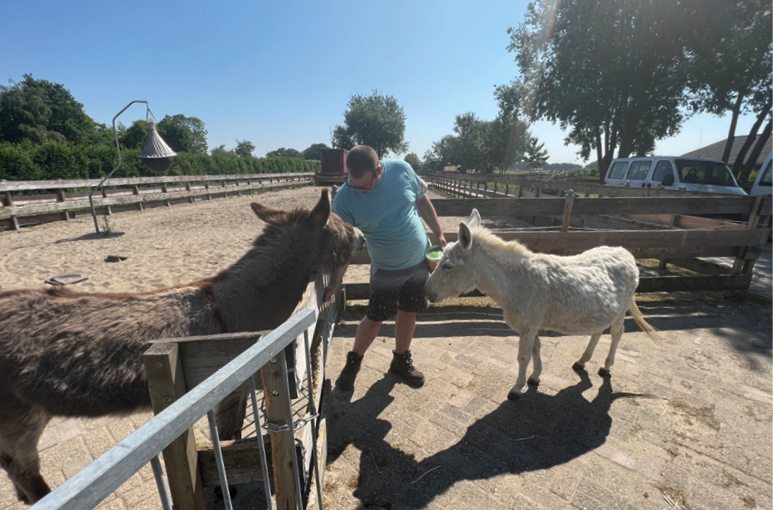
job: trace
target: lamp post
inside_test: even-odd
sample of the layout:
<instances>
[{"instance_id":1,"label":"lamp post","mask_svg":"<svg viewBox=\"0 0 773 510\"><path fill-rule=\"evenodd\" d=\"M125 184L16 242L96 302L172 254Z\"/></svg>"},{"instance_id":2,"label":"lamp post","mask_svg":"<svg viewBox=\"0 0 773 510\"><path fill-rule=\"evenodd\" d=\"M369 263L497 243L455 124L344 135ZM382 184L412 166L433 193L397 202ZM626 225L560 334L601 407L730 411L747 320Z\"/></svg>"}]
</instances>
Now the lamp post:
<instances>
[{"instance_id":1,"label":"lamp post","mask_svg":"<svg viewBox=\"0 0 773 510\"><path fill-rule=\"evenodd\" d=\"M142 100L134 100L127 105L119 112L114 117L112 123L118 157L118 164L99 184L96 188L93 188L89 194L89 200L96 233L99 234L100 232L93 200L93 193L98 189L102 189L105 182L120 168L122 161L120 147L116 127L116 119L132 105L135 103L142 103L146 104L147 134L141 153L137 156L142 159L145 166L154 173L163 173L167 171L171 164L171 160L176 154L164 141L156 131L154 119L150 118L151 113L148 105L148 101Z\"/></svg>"}]
</instances>

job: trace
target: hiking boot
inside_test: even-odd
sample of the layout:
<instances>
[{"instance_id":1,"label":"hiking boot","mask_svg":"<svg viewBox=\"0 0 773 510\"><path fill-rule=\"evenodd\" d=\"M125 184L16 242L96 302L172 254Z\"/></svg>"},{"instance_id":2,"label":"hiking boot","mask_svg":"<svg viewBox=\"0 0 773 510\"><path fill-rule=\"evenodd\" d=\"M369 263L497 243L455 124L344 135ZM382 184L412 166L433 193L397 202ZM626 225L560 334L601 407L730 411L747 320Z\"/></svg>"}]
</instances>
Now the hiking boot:
<instances>
[{"instance_id":1,"label":"hiking boot","mask_svg":"<svg viewBox=\"0 0 773 510\"><path fill-rule=\"evenodd\" d=\"M359 356L356 352L352 351L347 353L347 357L346 364L336 382L336 387L341 390L346 391L350 390L353 388L356 377L361 367L363 356Z\"/></svg>"},{"instance_id":2,"label":"hiking boot","mask_svg":"<svg viewBox=\"0 0 773 510\"><path fill-rule=\"evenodd\" d=\"M415 388L419 388L423 386L425 382L425 377L413 364L410 350L408 350L403 354L398 354L393 350L393 359L390 365L389 371L399 376L410 386Z\"/></svg>"}]
</instances>

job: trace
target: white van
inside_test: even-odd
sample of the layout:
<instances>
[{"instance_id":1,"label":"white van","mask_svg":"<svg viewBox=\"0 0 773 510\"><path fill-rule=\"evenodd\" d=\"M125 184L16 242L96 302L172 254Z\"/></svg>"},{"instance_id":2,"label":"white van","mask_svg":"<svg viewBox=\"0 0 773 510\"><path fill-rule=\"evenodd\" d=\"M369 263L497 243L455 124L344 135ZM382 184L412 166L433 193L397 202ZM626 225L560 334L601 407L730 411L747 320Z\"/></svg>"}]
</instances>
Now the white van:
<instances>
[{"instance_id":1,"label":"white van","mask_svg":"<svg viewBox=\"0 0 773 510\"><path fill-rule=\"evenodd\" d=\"M769 195L773 194L773 190L771 185L771 181L773 174L771 168L773 152L771 152L766 159L761 168L750 191L750 195L754 196L757 195Z\"/></svg>"},{"instance_id":2,"label":"white van","mask_svg":"<svg viewBox=\"0 0 773 510\"><path fill-rule=\"evenodd\" d=\"M615 186L642 187L648 188L652 187L679 190L721 193L739 195L746 195L745 191L739 186L731 171L723 161L709 159L677 157L654 156L652 157L641 157L621 158L613 160L608 170L605 180L606 185Z\"/></svg>"}]
</instances>

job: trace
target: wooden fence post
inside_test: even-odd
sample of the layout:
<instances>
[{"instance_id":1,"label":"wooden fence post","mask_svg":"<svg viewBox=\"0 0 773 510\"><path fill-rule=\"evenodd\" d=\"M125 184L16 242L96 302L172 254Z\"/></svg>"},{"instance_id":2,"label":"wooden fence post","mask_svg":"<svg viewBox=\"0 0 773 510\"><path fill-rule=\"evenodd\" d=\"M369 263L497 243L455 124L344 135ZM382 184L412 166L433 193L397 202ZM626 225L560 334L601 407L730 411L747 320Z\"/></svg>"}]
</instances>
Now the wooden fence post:
<instances>
[{"instance_id":1,"label":"wooden fence post","mask_svg":"<svg viewBox=\"0 0 773 510\"><path fill-rule=\"evenodd\" d=\"M167 194L165 201L167 207L171 207L171 205L168 196L168 188L166 184L167 183L162 183L162 193Z\"/></svg>"},{"instance_id":2,"label":"wooden fence post","mask_svg":"<svg viewBox=\"0 0 773 510\"><path fill-rule=\"evenodd\" d=\"M206 510L206 504L201 474L198 465L198 454L193 429L189 429L176 439L164 450L163 455L173 501L175 508L181 509ZM177 343L158 343L152 345L143 355L143 362L148 379L148 385L153 411L157 415L185 394L186 390L181 360L179 358L179 348Z\"/></svg>"},{"instance_id":3,"label":"wooden fence post","mask_svg":"<svg viewBox=\"0 0 773 510\"><path fill-rule=\"evenodd\" d=\"M133 188L133 192L135 196L139 196L140 194L138 186L135 185ZM144 211L144 207L142 201L138 202L138 207L140 211Z\"/></svg>"},{"instance_id":4,"label":"wooden fence post","mask_svg":"<svg viewBox=\"0 0 773 510\"><path fill-rule=\"evenodd\" d=\"M571 213L573 205L574 195L573 193L568 193L565 197L564 209L563 210L561 230L563 232L567 232L571 223Z\"/></svg>"},{"instance_id":5,"label":"wooden fence post","mask_svg":"<svg viewBox=\"0 0 773 510\"><path fill-rule=\"evenodd\" d=\"M9 191L5 191L3 195L3 205L6 207L12 207L13 203L11 195ZM19 232L20 228L17 217L16 215L11 215L11 219L15 230Z\"/></svg>"},{"instance_id":6,"label":"wooden fence post","mask_svg":"<svg viewBox=\"0 0 773 510\"><path fill-rule=\"evenodd\" d=\"M293 469L293 455L295 455L295 436L292 423L287 424L288 409L283 367L286 363L285 353L283 350L279 355L261 368L260 372L263 384L265 399L265 413L267 422L276 426L288 425L291 430L277 432L269 430L271 441L276 504L278 509L294 509L299 507L300 502L297 501Z\"/></svg>"},{"instance_id":7,"label":"wooden fence post","mask_svg":"<svg viewBox=\"0 0 773 510\"><path fill-rule=\"evenodd\" d=\"M739 247L733 267L730 274L735 274L742 273L747 274L751 272L756 259L746 260L746 258L748 247ZM764 197L764 195L758 195L755 198L746 226L746 230L749 230L757 228L760 217L760 211Z\"/></svg>"},{"instance_id":8,"label":"wooden fence post","mask_svg":"<svg viewBox=\"0 0 773 510\"><path fill-rule=\"evenodd\" d=\"M60 202L64 202L66 198L65 197L65 193L64 189L60 188L58 191L57 196L57 201ZM65 210L64 212L63 210L64 219L68 221L70 220L70 215L69 211Z\"/></svg>"}]
</instances>

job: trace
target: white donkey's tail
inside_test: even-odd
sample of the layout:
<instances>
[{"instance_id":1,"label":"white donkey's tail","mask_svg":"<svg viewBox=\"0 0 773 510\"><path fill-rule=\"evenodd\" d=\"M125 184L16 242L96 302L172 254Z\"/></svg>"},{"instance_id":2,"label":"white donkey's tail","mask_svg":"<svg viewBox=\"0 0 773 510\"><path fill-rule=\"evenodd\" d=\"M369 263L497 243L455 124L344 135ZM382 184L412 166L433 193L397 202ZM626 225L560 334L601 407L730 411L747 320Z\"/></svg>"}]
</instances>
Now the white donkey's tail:
<instances>
[{"instance_id":1,"label":"white donkey's tail","mask_svg":"<svg viewBox=\"0 0 773 510\"><path fill-rule=\"evenodd\" d=\"M643 316L638 307L634 299L632 299L631 306L629 307L629 311L637 324L648 337L652 339L654 343L661 347L665 347L658 337L656 328L655 328L645 321Z\"/></svg>"}]
</instances>

